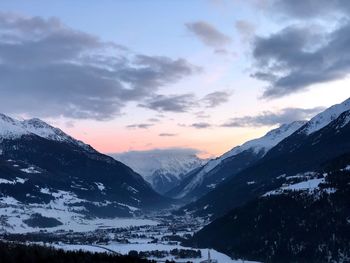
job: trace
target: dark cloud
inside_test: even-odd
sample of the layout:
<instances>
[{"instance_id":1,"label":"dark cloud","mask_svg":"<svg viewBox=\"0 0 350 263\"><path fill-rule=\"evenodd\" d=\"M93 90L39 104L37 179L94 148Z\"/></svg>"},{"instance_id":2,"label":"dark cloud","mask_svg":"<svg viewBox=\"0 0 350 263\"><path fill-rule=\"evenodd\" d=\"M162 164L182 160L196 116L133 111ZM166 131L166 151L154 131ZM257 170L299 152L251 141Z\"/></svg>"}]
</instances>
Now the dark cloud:
<instances>
[{"instance_id":1,"label":"dark cloud","mask_svg":"<svg viewBox=\"0 0 350 263\"><path fill-rule=\"evenodd\" d=\"M191 126L197 129L203 129L211 127L212 125L208 123L204 122L200 122L198 123L193 123Z\"/></svg>"},{"instance_id":2,"label":"dark cloud","mask_svg":"<svg viewBox=\"0 0 350 263\"><path fill-rule=\"evenodd\" d=\"M140 129L147 129L155 125L153 124L142 123L138 124L133 124L125 126L128 128L135 129L137 128Z\"/></svg>"},{"instance_id":3,"label":"dark cloud","mask_svg":"<svg viewBox=\"0 0 350 263\"><path fill-rule=\"evenodd\" d=\"M282 13L288 16L296 18L307 19L323 16L329 14L350 14L350 1L346 0L271 0L270 5L273 11L277 11L279 14Z\"/></svg>"},{"instance_id":4,"label":"dark cloud","mask_svg":"<svg viewBox=\"0 0 350 263\"><path fill-rule=\"evenodd\" d=\"M286 108L282 110L277 112L265 111L258 115L254 116L248 116L233 118L228 121L220 126L225 127L252 127L271 126L279 124L289 123L297 120L301 120L308 119L312 117L316 114L325 109L321 107L317 107L309 109L295 108Z\"/></svg>"},{"instance_id":5,"label":"dark cloud","mask_svg":"<svg viewBox=\"0 0 350 263\"><path fill-rule=\"evenodd\" d=\"M221 32L213 26L207 23L208 22L199 21L198 22L188 23L185 24L186 28L202 41L205 45L216 48L221 48L228 45L231 41L230 37Z\"/></svg>"},{"instance_id":6,"label":"dark cloud","mask_svg":"<svg viewBox=\"0 0 350 263\"><path fill-rule=\"evenodd\" d=\"M263 97L268 98L273 98L280 97L307 89L310 85L342 79L346 77L350 71L350 20L341 24L338 28L329 33L323 33L310 26L306 27L301 27L291 26L267 37L262 37L256 38L254 45L253 54L255 61L256 72L251 76L269 82L264 92Z\"/></svg>"},{"instance_id":7,"label":"dark cloud","mask_svg":"<svg viewBox=\"0 0 350 263\"><path fill-rule=\"evenodd\" d=\"M140 101L155 96L158 88L174 83L183 78L197 73L200 69L183 59L172 59L167 57L153 56L148 56L141 54L134 54L122 46L109 42L105 42L95 36L69 28L63 24L56 18L45 19L38 17L28 17L0 12L0 93L0 111L15 114L26 114L44 117L52 117L61 116L73 118L86 118L100 120L110 119L120 113L121 109L130 101Z\"/></svg>"},{"instance_id":8,"label":"dark cloud","mask_svg":"<svg viewBox=\"0 0 350 263\"><path fill-rule=\"evenodd\" d=\"M175 133L160 133L159 136L162 137L173 137L178 135Z\"/></svg>"},{"instance_id":9,"label":"dark cloud","mask_svg":"<svg viewBox=\"0 0 350 263\"><path fill-rule=\"evenodd\" d=\"M215 91L217 92L210 93L205 96L202 100L206 105L206 107L211 108L216 107L228 101L230 97L232 94L232 92L224 91Z\"/></svg>"},{"instance_id":10,"label":"dark cloud","mask_svg":"<svg viewBox=\"0 0 350 263\"><path fill-rule=\"evenodd\" d=\"M184 94L182 95L171 95L167 96L163 95L158 95L148 100L144 103L139 105L139 106L143 107L162 112L185 112L189 110L191 108L197 104L194 94Z\"/></svg>"}]
</instances>

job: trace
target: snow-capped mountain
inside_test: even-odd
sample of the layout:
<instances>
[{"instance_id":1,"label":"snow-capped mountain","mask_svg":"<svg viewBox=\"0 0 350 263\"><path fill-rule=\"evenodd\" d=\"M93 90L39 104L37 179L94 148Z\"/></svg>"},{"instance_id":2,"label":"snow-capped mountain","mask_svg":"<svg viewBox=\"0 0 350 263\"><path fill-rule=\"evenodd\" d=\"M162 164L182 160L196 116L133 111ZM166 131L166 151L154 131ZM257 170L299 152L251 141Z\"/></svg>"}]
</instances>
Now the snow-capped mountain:
<instances>
[{"instance_id":1,"label":"snow-capped mountain","mask_svg":"<svg viewBox=\"0 0 350 263\"><path fill-rule=\"evenodd\" d=\"M61 130L52 126L37 118L27 120L19 121L0 113L0 140L5 139L17 139L24 135L34 134L40 137L51 140L55 141L71 143L81 147L89 151L93 151L93 149L88 145L66 134Z\"/></svg>"},{"instance_id":2,"label":"snow-capped mountain","mask_svg":"<svg viewBox=\"0 0 350 263\"><path fill-rule=\"evenodd\" d=\"M5 228L14 227L24 229L28 227L25 222L35 214L55 219L58 224L77 224L84 221L84 217L114 217L131 216L145 208L161 206L169 201L156 193L142 177L124 164L98 152L91 147L38 119L19 121L2 114L0 120L0 206L13 212L2 216L2 224Z\"/></svg>"},{"instance_id":3,"label":"snow-capped mountain","mask_svg":"<svg viewBox=\"0 0 350 263\"><path fill-rule=\"evenodd\" d=\"M186 174L204 164L207 161L197 157L195 151L191 149L172 148L170 149L156 149L144 151L132 151L116 154L111 154L111 156L131 167L135 171L145 178L144 179L150 183L154 189L160 193L164 193L177 185L185 178Z\"/></svg>"},{"instance_id":4,"label":"snow-capped mountain","mask_svg":"<svg viewBox=\"0 0 350 263\"><path fill-rule=\"evenodd\" d=\"M230 211L222 217L218 218L195 234L193 238L187 244L201 247L211 247L244 258L258 260L262 262L286 262L286 256L292 262L349 262L350 251L349 234L350 227L349 220L350 170L350 152L326 163L326 168L321 172L308 172L287 176L282 176L277 180L284 181L282 186ZM305 261L305 255L309 255L309 259Z\"/></svg>"},{"instance_id":5,"label":"snow-capped mountain","mask_svg":"<svg viewBox=\"0 0 350 263\"><path fill-rule=\"evenodd\" d=\"M308 123L268 152L256 165L247 169L196 202L183 209L188 213L194 212L203 215L221 216L197 232L187 245L196 245L200 247L211 247L239 257L267 262L273 261L284 262L286 257L291 262L305 261L305 254L310 258L306 262L349 262L350 254L349 232L350 228L349 220L350 190L350 111L348 101L344 103L337 105L314 117Z\"/></svg>"},{"instance_id":6,"label":"snow-capped mountain","mask_svg":"<svg viewBox=\"0 0 350 263\"><path fill-rule=\"evenodd\" d=\"M295 132L270 149L258 162L225 181L216 188L193 203L183 208L187 211L195 211L199 214L204 215L212 214L216 216L221 215L230 209L241 206L255 198L270 192L278 192L288 189L289 182L288 179L297 175L299 180L311 185L311 180L320 178L309 178L311 173L320 173L327 168L327 163L332 162L336 159L342 158L350 155L350 108L349 99L342 103L331 107L317 115ZM296 181L296 186L289 187L300 187ZM349 157L346 161L350 161Z\"/></svg>"},{"instance_id":7,"label":"snow-capped mountain","mask_svg":"<svg viewBox=\"0 0 350 263\"><path fill-rule=\"evenodd\" d=\"M328 108L311 119L299 132L299 133L303 133L308 135L321 129L327 125L332 121L336 119L340 116L340 114L346 111L350 110L350 98L348 98L348 99L339 104L334 105Z\"/></svg>"},{"instance_id":8,"label":"snow-capped mountain","mask_svg":"<svg viewBox=\"0 0 350 263\"><path fill-rule=\"evenodd\" d=\"M289 124L284 124L277 128L270 131L265 135L257 139L254 139L232 149L216 159L211 160L205 165L195 174L193 174L191 180L184 181L184 182L170 192L169 191L169 196L180 199L180 198L193 199L198 197L208 192L227 177L232 175L247 167L264 156L266 152L287 137L293 133L306 123L306 121L296 121Z\"/></svg>"}]
</instances>

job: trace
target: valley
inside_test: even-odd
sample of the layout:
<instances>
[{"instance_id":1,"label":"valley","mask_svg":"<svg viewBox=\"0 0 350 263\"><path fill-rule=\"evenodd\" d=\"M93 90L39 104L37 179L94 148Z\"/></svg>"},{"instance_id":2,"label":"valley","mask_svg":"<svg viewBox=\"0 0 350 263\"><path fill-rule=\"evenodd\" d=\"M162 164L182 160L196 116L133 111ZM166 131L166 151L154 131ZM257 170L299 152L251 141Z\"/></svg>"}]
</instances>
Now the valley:
<instances>
[{"instance_id":1,"label":"valley","mask_svg":"<svg viewBox=\"0 0 350 263\"><path fill-rule=\"evenodd\" d=\"M350 0L119 0L25 0L0 0L0 263L350 263Z\"/></svg>"},{"instance_id":2,"label":"valley","mask_svg":"<svg viewBox=\"0 0 350 263\"><path fill-rule=\"evenodd\" d=\"M69 251L83 250L83 251L104 253L103 252L120 254L125 255L132 255L137 251L142 257L159 262L163 262L167 260L179 262L199 262L205 260L208 254L208 249L204 248L201 249L180 245L209 222L201 218L195 218L189 215L181 216L174 215L169 212L165 211L159 214L155 213L142 218L101 220L94 224L93 220L83 222L88 228L80 228L76 226L65 228L32 228L30 232L8 231L0 233L0 239L9 242L18 242L28 244L33 244L52 247ZM241 260L234 260L224 254L210 248L211 259L217 259L219 262L236 263L244 262Z\"/></svg>"},{"instance_id":3,"label":"valley","mask_svg":"<svg viewBox=\"0 0 350 263\"><path fill-rule=\"evenodd\" d=\"M161 262L171 261L199 263L211 259L221 263L250 262L293 262L306 259L310 262L345 262L349 259L350 211L349 187L350 183L350 98L327 109L307 121L297 121L283 125L268 132L263 136L235 147L218 158L206 161L200 160L192 154L176 149L174 154L158 150L158 156L148 154L128 159L130 167L78 140L38 119L20 121L0 114L0 237L2 241L44 246L66 251L85 251L128 256ZM164 180L164 185L154 185L152 179L167 178L178 178L173 182Z\"/></svg>"}]
</instances>

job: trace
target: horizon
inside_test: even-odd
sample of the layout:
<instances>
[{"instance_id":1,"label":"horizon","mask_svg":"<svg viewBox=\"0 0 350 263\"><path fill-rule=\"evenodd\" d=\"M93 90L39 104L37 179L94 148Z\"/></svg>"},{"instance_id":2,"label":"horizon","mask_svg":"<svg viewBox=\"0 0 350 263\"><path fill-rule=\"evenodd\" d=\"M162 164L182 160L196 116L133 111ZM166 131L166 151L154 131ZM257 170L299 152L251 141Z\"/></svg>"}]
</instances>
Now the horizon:
<instances>
[{"instance_id":1,"label":"horizon","mask_svg":"<svg viewBox=\"0 0 350 263\"><path fill-rule=\"evenodd\" d=\"M296 4L293 8L286 1L283 5L277 1L176 1L161 5L158 0L144 2L104 1L103 5L93 2L77 1L73 3L66 1L52 3L37 1L35 5L18 1L8 1L0 3L0 46L2 93L0 100L0 112L15 118L39 118L106 154L133 151L146 151L175 148L196 150L201 158L217 157L234 147L252 139L260 137L270 130L282 124L298 120L309 119L331 105L340 103L349 97L347 66L343 64L346 47L341 37L349 25L345 11L335 6L319 5L317 12L311 9L301 13ZM161 15L168 17L164 23Z\"/></svg>"}]
</instances>

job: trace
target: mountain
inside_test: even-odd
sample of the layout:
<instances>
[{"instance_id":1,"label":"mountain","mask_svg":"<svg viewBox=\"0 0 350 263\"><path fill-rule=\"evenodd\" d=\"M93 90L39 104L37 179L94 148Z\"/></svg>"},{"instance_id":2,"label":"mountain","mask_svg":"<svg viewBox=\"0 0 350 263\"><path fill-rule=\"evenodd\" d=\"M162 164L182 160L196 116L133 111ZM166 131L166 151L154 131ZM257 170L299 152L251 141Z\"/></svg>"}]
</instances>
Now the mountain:
<instances>
[{"instance_id":1,"label":"mountain","mask_svg":"<svg viewBox=\"0 0 350 263\"><path fill-rule=\"evenodd\" d=\"M306 123L306 121L296 121L289 124L282 125L278 128L271 130L267 134L260 138L249 141L239 146L235 147L221 156L210 161L195 173L192 173L187 180L183 180L179 185L167 193L167 195L177 199L194 200L206 194L227 178L232 176L252 165L264 156L268 150L293 133Z\"/></svg>"},{"instance_id":2,"label":"mountain","mask_svg":"<svg viewBox=\"0 0 350 263\"><path fill-rule=\"evenodd\" d=\"M145 151L132 151L116 154L112 154L111 156L131 167L133 170L142 175L145 180L149 182L156 191L160 193L165 193L181 182L185 177L187 173L203 165L206 161L198 158L195 151L191 149L171 148L173 149L157 149Z\"/></svg>"},{"instance_id":3,"label":"mountain","mask_svg":"<svg viewBox=\"0 0 350 263\"><path fill-rule=\"evenodd\" d=\"M281 187L287 178L291 176L295 176L301 173L314 172L321 170L323 165L329 161L342 155L350 152L350 124L349 126L350 98L342 103L331 107L317 115L295 132L283 140L265 154L259 161L222 183L215 189L196 201L184 207L182 211L191 212L200 215L211 215L216 218L224 214L233 208L241 206L267 192Z\"/></svg>"},{"instance_id":4,"label":"mountain","mask_svg":"<svg viewBox=\"0 0 350 263\"><path fill-rule=\"evenodd\" d=\"M164 205L168 200L156 193L143 178L126 165L98 152L88 145L74 138L38 119L19 121L4 115L0 115L0 201L1 225L6 228L26 228L29 222L35 221L58 224L70 224L77 223L87 217L92 218L120 217L131 216L143 209L154 208Z\"/></svg>"},{"instance_id":5,"label":"mountain","mask_svg":"<svg viewBox=\"0 0 350 263\"><path fill-rule=\"evenodd\" d=\"M317 172L309 172L281 178L284 182L282 186L268 192L246 204L232 210L227 214L211 223L195 234L188 244L201 247L212 247L235 258L242 258L264 262L350 262L350 245L349 241L350 231L350 151L322 165L322 169ZM349 123L350 114L346 115ZM346 125L344 121L339 125Z\"/></svg>"}]
</instances>

